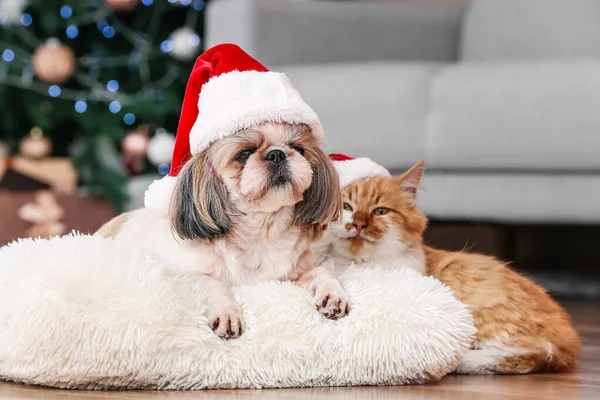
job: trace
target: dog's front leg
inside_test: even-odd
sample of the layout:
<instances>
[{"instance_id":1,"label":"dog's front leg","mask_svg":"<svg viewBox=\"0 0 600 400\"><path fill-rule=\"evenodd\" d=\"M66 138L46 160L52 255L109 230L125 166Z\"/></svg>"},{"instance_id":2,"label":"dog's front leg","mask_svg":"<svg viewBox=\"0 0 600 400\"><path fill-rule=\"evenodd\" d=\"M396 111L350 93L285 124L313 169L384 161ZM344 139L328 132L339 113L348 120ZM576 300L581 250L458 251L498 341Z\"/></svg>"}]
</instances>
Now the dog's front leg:
<instances>
[{"instance_id":1,"label":"dog's front leg","mask_svg":"<svg viewBox=\"0 0 600 400\"><path fill-rule=\"evenodd\" d=\"M332 263L325 263L315 268L306 269L306 272L302 273L296 282L297 285L306 289L312 293L316 308L323 316L329 319L338 319L344 317L349 313L351 308L346 291L336 277L334 272ZM305 257L301 257L301 262L307 258L313 260L312 253Z\"/></svg>"},{"instance_id":2,"label":"dog's front leg","mask_svg":"<svg viewBox=\"0 0 600 400\"><path fill-rule=\"evenodd\" d=\"M235 300L232 290L220 281L208 275L202 275L199 280L203 290L207 295L206 299L207 303L207 311L206 315L210 328L220 337L226 339L236 338L242 335L245 329L242 311L240 307Z\"/></svg>"}]
</instances>

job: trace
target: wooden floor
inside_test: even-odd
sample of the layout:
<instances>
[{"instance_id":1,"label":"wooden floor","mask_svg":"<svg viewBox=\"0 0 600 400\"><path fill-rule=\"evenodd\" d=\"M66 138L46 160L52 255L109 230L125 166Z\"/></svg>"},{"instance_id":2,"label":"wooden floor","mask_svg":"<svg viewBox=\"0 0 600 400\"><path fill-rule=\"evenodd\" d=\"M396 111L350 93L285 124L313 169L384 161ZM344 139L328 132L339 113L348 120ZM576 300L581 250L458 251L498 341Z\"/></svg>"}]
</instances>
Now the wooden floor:
<instances>
[{"instance_id":1,"label":"wooden floor","mask_svg":"<svg viewBox=\"0 0 600 400\"><path fill-rule=\"evenodd\" d=\"M416 386L392 387L374 387L272 390L243 390L182 392L90 392L47 389L0 382L0 400L19 399L71 400L81 398L88 399L139 399L171 399L175 400L184 399L215 400L267 399L280 400L305 399L384 400L451 399L472 400L518 399L600 399L600 303L566 304L584 339L584 353L580 361L580 369L576 372L557 374L542 374L522 376L448 376L438 383Z\"/></svg>"}]
</instances>

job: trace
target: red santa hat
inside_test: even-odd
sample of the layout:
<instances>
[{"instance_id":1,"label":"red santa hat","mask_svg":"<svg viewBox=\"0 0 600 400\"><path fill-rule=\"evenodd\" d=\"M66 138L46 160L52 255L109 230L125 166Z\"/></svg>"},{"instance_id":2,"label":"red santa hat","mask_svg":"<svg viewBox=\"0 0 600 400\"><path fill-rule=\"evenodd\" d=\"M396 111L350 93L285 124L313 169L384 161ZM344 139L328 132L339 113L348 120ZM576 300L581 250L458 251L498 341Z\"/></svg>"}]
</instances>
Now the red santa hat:
<instances>
[{"instance_id":1,"label":"red santa hat","mask_svg":"<svg viewBox=\"0 0 600 400\"><path fill-rule=\"evenodd\" d=\"M330 154L329 156L337 170L339 177L340 185L342 189L351 184L360 180L379 176L380 177L391 177L390 173L387 169L368 158L364 157L356 159L350 156L343 154Z\"/></svg>"},{"instance_id":2,"label":"red santa hat","mask_svg":"<svg viewBox=\"0 0 600 400\"><path fill-rule=\"evenodd\" d=\"M152 183L145 194L145 207L167 210L178 173L191 156L200 153L217 140L233 135L240 130L266 122L305 123L311 128L313 135L322 141L323 129L317 114L303 99L284 74L270 71L235 44L221 44L211 48L197 58L186 87L169 175Z\"/></svg>"}]
</instances>

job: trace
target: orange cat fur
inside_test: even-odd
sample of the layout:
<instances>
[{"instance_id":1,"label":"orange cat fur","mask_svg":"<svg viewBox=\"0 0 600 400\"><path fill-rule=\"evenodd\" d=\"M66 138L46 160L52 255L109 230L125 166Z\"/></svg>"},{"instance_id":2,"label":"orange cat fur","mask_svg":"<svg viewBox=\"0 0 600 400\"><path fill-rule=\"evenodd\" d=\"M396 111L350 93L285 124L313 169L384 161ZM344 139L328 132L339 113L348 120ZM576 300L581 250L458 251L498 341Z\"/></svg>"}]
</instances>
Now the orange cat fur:
<instances>
[{"instance_id":1,"label":"orange cat fur","mask_svg":"<svg viewBox=\"0 0 600 400\"><path fill-rule=\"evenodd\" d=\"M422 238L427 222L426 218L416 206L417 191L425 165L421 161L400 177L390 178L376 177L356 182L343 190L344 217L342 222L331 227L321 241L314 246L320 262L332 258L337 265L347 263L380 264L387 267L409 266L434 277L450 287L457 298L471 308L478 332L471 349L461 362L456 372L466 374L521 374L539 371L553 372L572 369L580 352L580 338L568 315L542 288L513 270L503 262L485 255L437 250L424 245Z\"/></svg>"}]
</instances>

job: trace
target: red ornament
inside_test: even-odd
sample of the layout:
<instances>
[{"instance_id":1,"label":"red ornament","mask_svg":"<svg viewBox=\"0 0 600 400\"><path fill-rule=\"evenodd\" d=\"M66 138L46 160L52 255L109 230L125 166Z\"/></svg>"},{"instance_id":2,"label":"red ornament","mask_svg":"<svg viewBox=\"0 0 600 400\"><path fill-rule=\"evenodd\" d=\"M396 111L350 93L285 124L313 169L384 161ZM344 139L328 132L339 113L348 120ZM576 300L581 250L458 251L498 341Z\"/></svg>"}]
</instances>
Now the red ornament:
<instances>
[{"instance_id":1,"label":"red ornament","mask_svg":"<svg viewBox=\"0 0 600 400\"><path fill-rule=\"evenodd\" d=\"M127 134L122 142L122 146L124 154L129 158L145 158L147 154L148 150L149 141L148 134L142 131L132 131Z\"/></svg>"},{"instance_id":2,"label":"red ornament","mask_svg":"<svg viewBox=\"0 0 600 400\"><path fill-rule=\"evenodd\" d=\"M123 163L130 176L134 176L138 175L143 171L145 164L145 160L148 153L149 136L146 130L136 130L128 133L125 137L122 143L123 155Z\"/></svg>"},{"instance_id":3,"label":"red ornament","mask_svg":"<svg viewBox=\"0 0 600 400\"><path fill-rule=\"evenodd\" d=\"M115 11L122 12L127 12L132 10L138 5L140 1L138 0L105 0L105 4L110 8Z\"/></svg>"}]
</instances>

